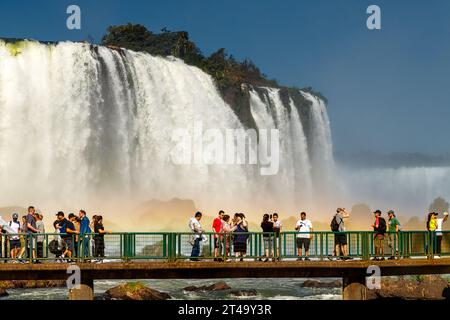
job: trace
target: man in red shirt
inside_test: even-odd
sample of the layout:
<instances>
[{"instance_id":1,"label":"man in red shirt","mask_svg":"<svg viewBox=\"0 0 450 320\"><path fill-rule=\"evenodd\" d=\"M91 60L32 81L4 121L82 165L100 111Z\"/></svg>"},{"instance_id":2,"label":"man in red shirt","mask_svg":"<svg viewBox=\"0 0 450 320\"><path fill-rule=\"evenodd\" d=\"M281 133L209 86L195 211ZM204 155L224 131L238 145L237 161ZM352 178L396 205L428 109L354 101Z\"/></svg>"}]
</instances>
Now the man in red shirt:
<instances>
[{"instance_id":1,"label":"man in red shirt","mask_svg":"<svg viewBox=\"0 0 450 320\"><path fill-rule=\"evenodd\" d=\"M223 259L219 258L218 259L219 251L221 254L221 246L222 248L221 241L221 237L216 233L220 233L223 232L223 222L222 220L224 215L224 211L220 210L218 215L219 216L214 219L212 226L212 231L215 233L214 238L214 261L220 261Z\"/></svg>"}]
</instances>

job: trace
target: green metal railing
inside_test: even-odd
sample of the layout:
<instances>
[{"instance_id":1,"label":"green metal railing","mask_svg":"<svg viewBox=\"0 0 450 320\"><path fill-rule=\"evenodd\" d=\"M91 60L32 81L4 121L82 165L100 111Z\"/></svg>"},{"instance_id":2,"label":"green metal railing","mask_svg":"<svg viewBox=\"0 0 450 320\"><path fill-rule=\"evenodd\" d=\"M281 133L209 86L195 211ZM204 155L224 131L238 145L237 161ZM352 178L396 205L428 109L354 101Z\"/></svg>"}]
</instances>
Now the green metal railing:
<instances>
[{"instance_id":1,"label":"green metal railing","mask_svg":"<svg viewBox=\"0 0 450 320\"><path fill-rule=\"evenodd\" d=\"M128 232L122 233L72 235L56 233L34 234L1 234L0 238L1 254L0 260L15 262L50 261L66 261L121 260L125 261L136 260L161 260L170 261L191 259L191 254L196 235L192 233L156 232ZM345 237L347 244L347 256L354 259L366 260L376 257L375 246L381 242L375 240L374 233L366 231L351 231L342 233L330 232L315 232L306 233L292 232L284 232L280 234L256 232L236 233L203 233L199 235L200 259L240 259L242 255L247 259L294 259L298 258L297 244L298 238L305 237L309 238L309 258L319 260L331 259L335 255L335 237L340 235ZM381 244L384 251L384 257L407 258L424 258L433 259L436 255L443 256L450 256L450 231L444 231L440 233L423 231L401 231L397 233L386 233ZM239 254L235 249L245 250L245 254ZM214 248L218 247L216 256ZM305 256L304 248L301 255ZM70 249L71 255L65 249Z\"/></svg>"}]
</instances>

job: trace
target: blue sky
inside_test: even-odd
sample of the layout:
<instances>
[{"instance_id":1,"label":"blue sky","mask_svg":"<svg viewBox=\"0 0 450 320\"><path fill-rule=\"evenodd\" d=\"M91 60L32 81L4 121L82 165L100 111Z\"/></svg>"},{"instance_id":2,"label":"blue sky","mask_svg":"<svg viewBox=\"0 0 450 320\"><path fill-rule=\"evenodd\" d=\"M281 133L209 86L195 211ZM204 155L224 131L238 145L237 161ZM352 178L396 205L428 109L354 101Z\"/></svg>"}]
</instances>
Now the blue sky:
<instances>
[{"instance_id":1,"label":"blue sky","mask_svg":"<svg viewBox=\"0 0 450 320\"><path fill-rule=\"evenodd\" d=\"M440 154L449 152L450 106L450 0L397 0L393 1L333 0L239 1L235 0L221 1L201 0L179 1L81 1L77 0L29 1L4 1L0 2L0 37L34 38L40 40L83 40L91 36L98 42L109 25L131 22L145 24L151 31L158 31L164 27L170 30L187 30L204 53L208 54L221 47L239 58L251 58L264 73L286 85L312 86L328 98L335 149L340 151L417 152ZM78 4L82 11L82 28L79 32L66 29L66 9L69 4ZM371 4L380 5L382 12L382 28L379 32L366 29L366 8Z\"/></svg>"}]
</instances>

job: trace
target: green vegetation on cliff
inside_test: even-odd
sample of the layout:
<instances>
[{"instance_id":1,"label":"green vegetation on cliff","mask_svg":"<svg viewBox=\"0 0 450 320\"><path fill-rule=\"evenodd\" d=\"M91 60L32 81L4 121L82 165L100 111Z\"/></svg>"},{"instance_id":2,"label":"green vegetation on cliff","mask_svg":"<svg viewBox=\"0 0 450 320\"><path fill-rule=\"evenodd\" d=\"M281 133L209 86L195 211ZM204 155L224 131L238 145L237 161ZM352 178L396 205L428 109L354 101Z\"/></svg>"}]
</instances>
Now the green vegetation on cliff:
<instances>
[{"instance_id":1,"label":"green vegetation on cliff","mask_svg":"<svg viewBox=\"0 0 450 320\"><path fill-rule=\"evenodd\" d=\"M174 56L182 59L187 63L198 67L213 77L220 90L232 86L238 87L243 83L250 83L256 85L278 87L276 80L269 80L250 60L246 59L241 62L237 61L232 55L228 55L223 47L206 58L197 46L189 38L189 34L183 31L175 32L171 32L163 29L161 33L156 34L148 30L142 24L130 24L109 27L106 34L102 39L102 45L121 47L137 51L144 51L153 55L168 56Z\"/></svg>"}]
</instances>

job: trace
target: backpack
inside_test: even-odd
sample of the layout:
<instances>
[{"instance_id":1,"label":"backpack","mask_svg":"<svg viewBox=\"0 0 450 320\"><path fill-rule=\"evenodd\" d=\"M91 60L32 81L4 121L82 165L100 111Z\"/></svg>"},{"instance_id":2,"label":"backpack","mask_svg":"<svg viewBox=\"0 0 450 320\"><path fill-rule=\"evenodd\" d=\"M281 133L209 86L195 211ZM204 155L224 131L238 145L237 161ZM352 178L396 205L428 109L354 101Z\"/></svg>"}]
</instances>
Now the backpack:
<instances>
[{"instance_id":1,"label":"backpack","mask_svg":"<svg viewBox=\"0 0 450 320\"><path fill-rule=\"evenodd\" d=\"M387 228L386 227L386 222L384 218L380 217L379 218L379 224L378 229L377 231L381 233L385 233Z\"/></svg>"},{"instance_id":2,"label":"backpack","mask_svg":"<svg viewBox=\"0 0 450 320\"><path fill-rule=\"evenodd\" d=\"M339 231L339 229L340 223L337 222L336 215L335 215L332 220L330 224L331 231L335 232Z\"/></svg>"},{"instance_id":3,"label":"backpack","mask_svg":"<svg viewBox=\"0 0 450 320\"><path fill-rule=\"evenodd\" d=\"M48 248L51 253L56 254L60 251L59 248L58 242L57 240L53 240L48 243Z\"/></svg>"}]
</instances>

